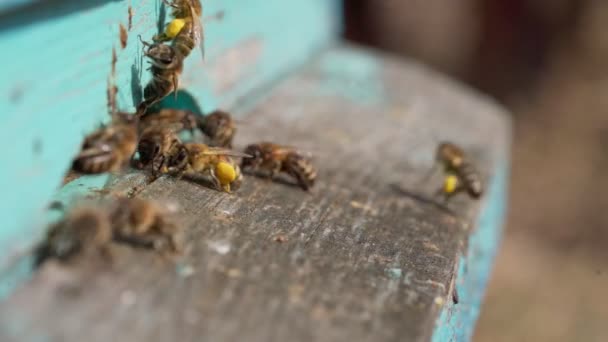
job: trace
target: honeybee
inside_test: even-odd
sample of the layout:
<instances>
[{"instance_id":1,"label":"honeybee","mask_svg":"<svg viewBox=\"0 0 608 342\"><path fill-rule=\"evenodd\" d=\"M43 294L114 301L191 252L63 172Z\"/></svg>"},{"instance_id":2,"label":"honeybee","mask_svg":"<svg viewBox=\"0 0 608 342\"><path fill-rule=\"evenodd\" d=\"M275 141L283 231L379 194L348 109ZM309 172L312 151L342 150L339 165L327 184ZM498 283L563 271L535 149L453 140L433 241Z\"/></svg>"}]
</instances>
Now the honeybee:
<instances>
[{"instance_id":1,"label":"honeybee","mask_svg":"<svg viewBox=\"0 0 608 342\"><path fill-rule=\"evenodd\" d=\"M211 147L205 144L197 143L186 143L184 145L188 151L188 164L184 174L186 176L191 177L200 175L209 177L216 188L221 191L230 192L237 190L240 186L242 181L242 176L239 167L231 157L237 157L248 158L250 155L221 148Z\"/></svg>"},{"instance_id":2,"label":"honeybee","mask_svg":"<svg viewBox=\"0 0 608 342\"><path fill-rule=\"evenodd\" d=\"M208 137L208 142L210 146L218 147L231 148L234 136L236 132L236 126L230 114L224 111L217 110L199 119L199 127L204 134Z\"/></svg>"},{"instance_id":3,"label":"honeybee","mask_svg":"<svg viewBox=\"0 0 608 342\"><path fill-rule=\"evenodd\" d=\"M172 46L181 53L185 59L197 45L199 47L204 58L204 47L203 42L204 36L202 20L202 6L200 0L162 0L165 4L172 8L172 15L174 19L167 25L163 33L154 37L154 41L159 42L167 41L173 39Z\"/></svg>"},{"instance_id":4,"label":"honeybee","mask_svg":"<svg viewBox=\"0 0 608 342\"><path fill-rule=\"evenodd\" d=\"M105 211L96 208L88 207L84 207L76 209L59 222L51 226L43 243L37 248L35 258L35 263L38 267L45 261L50 258L55 258L64 263L73 257L82 253L96 252L108 256L109 251L106 246L111 242L112 236L112 230L110 220Z\"/></svg>"},{"instance_id":5,"label":"honeybee","mask_svg":"<svg viewBox=\"0 0 608 342\"><path fill-rule=\"evenodd\" d=\"M80 152L73 161L72 169L77 172L87 174L95 174L116 171L125 166L131 158L135 151L138 139L137 128L135 122L136 118L132 115L125 113L119 113L109 125L104 126L87 136L84 141Z\"/></svg>"},{"instance_id":6,"label":"honeybee","mask_svg":"<svg viewBox=\"0 0 608 342\"><path fill-rule=\"evenodd\" d=\"M444 183L441 189L438 190L438 194L445 196L446 201L453 196L465 190L471 198L479 199L483 193L483 184L479 173L476 168L467 158L463 150L455 144L448 142L441 142L436 151L436 158L437 164L442 166L446 174L444 178Z\"/></svg>"},{"instance_id":7,"label":"honeybee","mask_svg":"<svg viewBox=\"0 0 608 342\"><path fill-rule=\"evenodd\" d=\"M241 166L244 171L250 170L255 173L266 172L270 178L274 178L277 174L282 172L294 177L301 188L306 191L310 189L315 183L317 172L310 160L302 155L294 148L280 145L268 142L260 142L262 143L252 144L247 146L244 152L253 157L249 159L243 159Z\"/></svg>"},{"instance_id":8,"label":"honeybee","mask_svg":"<svg viewBox=\"0 0 608 342\"><path fill-rule=\"evenodd\" d=\"M155 127L160 128L160 127L172 129L175 133L187 130L193 133L194 129L199 126L197 115L193 112L188 110L172 109L163 109L156 113L150 113L142 117L139 123L139 130L142 132L149 128Z\"/></svg>"},{"instance_id":9,"label":"honeybee","mask_svg":"<svg viewBox=\"0 0 608 342\"><path fill-rule=\"evenodd\" d=\"M110 212L110 219L113 229L113 236L116 241L120 242L124 242L138 246L158 250L168 250L172 252L179 252L180 248L177 238L179 227L167 219L169 212L163 207L152 202L137 198L120 197L113 203Z\"/></svg>"},{"instance_id":10,"label":"honeybee","mask_svg":"<svg viewBox=\"0 0 608 342\"><path fill-rule=\"evenodd\" d=\"M139 154L139 168L148 167L151 171L154 180L163 174L169 174L180 175L186 167L188 162L188 151L182 143L175 132L169 128L164 128L160 126L152 126L145 129L140 138L137 149Z\"/></svg>"},{"instance_id":11,"label":"honeybee","mask_svg":"<svg viewBox=\"0 0 608 342\"><path fill-rule=\"evenodd\" d=\"M152 78L144 89L144 100L138 105L137 112L138 116L143 116L149 107L160 101L174 91L177 95L177 90L179 86L179 78L183 69L183 62L184 58L176 49L169 45L158 43L152 44L142 41L146 49L144 53L149 59L151 65L149 69L152 74Z\"/></svg>"},{"instance_id":12,"label":"honeybee","mask_svg":"<svg viewBox=\"0 0 608 342\"><path fill-rule=\"evenodd\" d=\"M230 114L224 111L217 110L207 115L198 115L192 111L179 109L168 109L162 109L156 113L148 113L140 119L139 126L140 132L152 127L158 127L169 128L177 133L187 129L192 135L195 128L199 128L202 133L206 136L208 145L215 147L231 148L233 139L236 132L236 125Z\"/></svg>"}]
</instances>

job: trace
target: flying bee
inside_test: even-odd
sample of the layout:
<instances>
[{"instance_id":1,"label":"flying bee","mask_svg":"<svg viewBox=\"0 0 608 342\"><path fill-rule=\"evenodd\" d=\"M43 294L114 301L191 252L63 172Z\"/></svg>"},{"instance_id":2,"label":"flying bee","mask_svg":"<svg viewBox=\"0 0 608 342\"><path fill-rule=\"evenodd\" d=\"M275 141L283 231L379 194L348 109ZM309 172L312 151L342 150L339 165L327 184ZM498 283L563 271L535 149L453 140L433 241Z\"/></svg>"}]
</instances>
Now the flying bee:
<instances>
[{"instance_id":1,"label":"flying bee","mask_svg":"<svg viewBox=\"0 0 608 342\"><path fill-rule=\"evenodd\" d=\"M188 56L195 47L198 45L204 58L204 46L203 42L204 36L202 20L202 6L200 0L162 0L166 5L172 8L171 14L174 19L167 25L164 32L160 35L158 35L153 38L155 42L164 42L169 40L173 40L172 45L181 53L184 58Z\"/></svg>"},{"instance_id":2,"label":"flying bee","mask_svg":"<svg viewBox=\"0 0 608 342\"><path fill-rule=\"evenodd\" d=\"M238 189L242 181L242 177L239 166L234 161L231 157L235 157L248 158L250 155L222 148L212 147L205 144L197 143L186 143L184 145L188 151L188 165L184 175L191 177L200 175L209 177L216 188L221 191L230 192Z\"/></svg>"},{"instance_id":3,"label":"flying bee","mask_svg":"<svg viewBox=\"0 0 608 342\"><path fill-rule=\"evenodd\" d=\"M314 184L316 179L317 173L311 161L292 147L284 146L268 142L260 142L262 143L252 144L247 146L244 152L252 156L250 159L243 159L241 166L245 172L249 170L254 173L267 172L269 177L273 178L281 172L289 175L295 178L299 186L306 191L310 189Z\"/></svg>"},{"instance_id":4,"label":"flying bee","mask_svg":"<svg viewBox=\"0 0 608 342\"><path fill-rule=\"evenodd\" d=\"M126 165L135 151L138 137L137 130L137 126L134 122L136 116L125 113L119 113L109 125L100 128L86 137L84 141L80 152L73 161L72 169L77 172L87 174L94 174L117 171Z\"/></svg>"},{"instance_id":5,"label":"flying bee","mask_svg":"<svg viewBox=\"0 0 608 342\"><path fill-rule=\"evenodd\" d=\"M169 211L165 208L152 202L137 198L120 197L114 202L110 211L110 221L113 228L113 236L116 241L128 243L137 246L158 250L168 250L172 252L179 252L180 248L177 238L179 227L168 219Z\"/></svg>"},{"instance_id":6,"label":"flying bee","mask_svg":"<svg viewBox=\"0 0 608 342\"><path fill-rule=\"evenodd\" d=\"M439 144L436 153L436 165L442 166L446 174L442 188L437 191L438 194L445 196L446 201L451 197L465 190L471 198L477 199L480 198L483 192L483 186L480 174L477 169L467 158L463 150L455 144L448 142L443 142Z\"/></svg>"},{"instance_id":7,"label":"flying bee","mask_svg":"<svg viewBox=\"0 0 608 342\"><path fill-rule=\"evenodd\" d=\"M65 262L80 254L92 252L98 252L103 255L108 256L109 250L106 249L112 238L112 231L110 221L105 211L90 207L83 207L74 210L70 213L62 220L52 225L48 232L45 240L36 250L35 262L37 266L41 265L46 259L54 258L60 261Z\"/></svg>"},{"instance_id":8,"label":"flying bee","mask_svg":"<svg viewBox=\"0 0 608 342\"><path fill-rule=\"evenodd\" d=\"M140 133L151 127L164 128L168 128L177 133L187 129L190 133L194 133L194 129L198 127L199 123L198 122L197 114L188 110L172 109L166 108L168 109L163 109L156 113L150 113L141 118L139 125Z\"/></svg>"},{"instance_id":9,"label":"flying bee","mask_svg":"<svg viewBox=\"0 0 608 342\"><path fill-rule=\"evenodd\" d=\"M184 56L174 48L169 45L158 43L152 44L142 41L146 49L144 52L145 56L149 58L149 62L151 65L149 69L152 74L152 78L144 89L144 100L138 105L137 112L138 116L143 116L149 107L160 101L168 95L173 92L177 93L179 85L179 77L183 70L183 64Z\"/></svg>"},{"instance_id":10,"label":"flying bee","mask_svg":"<svg viewBox=\"0 0 608 342\"><path fill-rule=\"evenodd\" d=\"M218 147L231 148L233 139L236 132L236 126L234 121L229 113L219 110L217 110L199 119L198 125L201 130L208 138L208 142L210 146Z\"/></svg>"},{"instance_id":11,"label":"flying bee","mask_svg":"<svg viewBox=\"0 0 608 342\"><path fill-rule=\"evenodd\" d=\"M151 126L144 130L140 138L137 149L139 154L139 165L141 168L146 167L150 169L154 180L163 174L171 174L181 176L181 173L186 169L188 161L188 151L182 143L175 132L169 128L164 128L161 126Z\"/></svg>"}]
</instances>

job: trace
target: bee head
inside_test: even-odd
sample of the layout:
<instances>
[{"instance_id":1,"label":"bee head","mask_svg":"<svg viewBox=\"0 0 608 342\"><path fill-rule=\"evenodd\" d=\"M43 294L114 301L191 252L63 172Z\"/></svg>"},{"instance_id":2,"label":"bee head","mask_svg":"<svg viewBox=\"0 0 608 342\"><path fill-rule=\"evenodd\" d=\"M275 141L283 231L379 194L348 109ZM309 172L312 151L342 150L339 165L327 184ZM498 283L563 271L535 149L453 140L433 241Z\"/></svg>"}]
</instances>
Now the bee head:
<instances>
[{"instance_id":1,"label":"bee head","mask_svg":"<svg viewBox=\"0 0 608 342\"><path fill-rule=\"evenodd\" d=\"M174 49L170 45L159 43L148 45L147 49L144 53L151 61L153 65L161 67L168 65L174 62L176 58L176 54Z\"/></svg>"},{"instance_id":2,"label":"bee head","mask_svg":"<svg viewBox=\"0 0 608 342\"><path fill-rule=\"evenodd\" d=\"M258 163L263 159L263 152L259 146L254 144L247 146L244 152L244 153L249 155L252 157L248 158L243 158L241 162L241 168L250 167L248 166L253 166Z\"/></svg>"}]
</instances>

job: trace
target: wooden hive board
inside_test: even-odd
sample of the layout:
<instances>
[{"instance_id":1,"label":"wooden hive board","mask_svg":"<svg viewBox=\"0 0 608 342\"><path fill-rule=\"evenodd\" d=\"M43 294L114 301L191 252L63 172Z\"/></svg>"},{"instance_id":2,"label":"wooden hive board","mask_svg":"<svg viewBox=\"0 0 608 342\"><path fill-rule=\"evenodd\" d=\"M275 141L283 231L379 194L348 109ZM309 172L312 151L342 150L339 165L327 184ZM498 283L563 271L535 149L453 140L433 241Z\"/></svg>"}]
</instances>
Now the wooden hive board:
<instances>
[{"instance_id":1,"label":"wooden hive board","mask_svg":"<svg viewBox=\"0 0 608 342\"><path fill-rule=\"evenodd\" d=\"M22 259L43 235L48 219L45 208L59 187L85 135L108 119L106 97L107 81L111 71L112 48L116 48L117 58L115 82L119 89L118 108L125 111L133 111L150 77L138 37L149 40L170 20L170 11L158 0L14 0L0 2L0 50L10 52L0 55L0 93L4 94L0 99L0 145L8 146L3 157L9 162L0 169L0 186L7 195L0 201L0 216L5 218L0 229L0 299L9 294L30 271ZM197 110L207 112L219 107L233 106L306 61L336 39L340 28L339 0L204 0L205 36L205 61L197 48L186 61L181 86L197 103ZM120 24L128 30L127 46L122 48L119 39ZM222 12L222 20L213 19ZM129 11L132 15L129 26Z\"/></svg>"},{"instance_id":2,"label":"wooden hive board","mask_svg":"<svg viewBox=\"0 0 608 342\"><path fill-rule=\"evenodd\" d=\"M192 182L163 178L142 188L143 176L137 172L112 177L104 186L111 191L130 192L135 186L143 197L178 204L188 248L184 256L172 262L153 253L116 246L114 262L109 266L85 259L70 268L49 262L0 306L0 341L109 341L410 341L460 339L470 337L500 233L507 177L510 125L506 113L492 102L412 62L402 62L351 46L337 46L322 53L298 72L290 75L277 86L232 108L243 116L236 141L237 147L264 139L296 146L313 153L319 170L318 182L309 194L289 185L247 176L241 189L235 194L223 194ZM437 177L423 182L433 160L434 150L440 138L454 141L470 151L489 186L481 202L459 197L445 209L428 197L441 183ZM88 187L87 178L75 179L58 198L68 201L74 188ZM453 283L458 290L460 302L453 305ZM287 238L282 244L274 240L279 234Z\"/></svg>"}]
</instances>

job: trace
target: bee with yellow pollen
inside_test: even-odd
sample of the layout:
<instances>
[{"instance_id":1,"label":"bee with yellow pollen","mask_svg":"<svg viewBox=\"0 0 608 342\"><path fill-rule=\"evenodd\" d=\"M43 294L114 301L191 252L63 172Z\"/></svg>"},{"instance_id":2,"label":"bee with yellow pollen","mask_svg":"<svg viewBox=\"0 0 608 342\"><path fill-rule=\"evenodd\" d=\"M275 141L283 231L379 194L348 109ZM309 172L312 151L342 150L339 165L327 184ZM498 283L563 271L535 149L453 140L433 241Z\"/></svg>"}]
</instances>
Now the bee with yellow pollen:
<instances>
[{"instance_id":1,"label":"bee with yellow pollen","mask_svg":"<svg viewBox=\"0 0 608 342\"><path fill-rule=\"evenodd\" d=\"M477 168L469 159L460 147L450 142L443 142L437 148L436 155L437 165L442 165L445 173L442 187L438 190L438 194L444 197L446 202L452 197L460 192L464 192L474 199L478 199L482 196L484 189L482 178Z\"/></svg>"},{"instance_id":2,"label":"bee with yellow pollen","mask_svg":"<svg viewBox=\"0 0 608 342\"><path fill-rule=\"evenodd\" d=\"M184 145L188 152L188 165L184 173L186 177L199 176L205 176L209 177L217 189L229 193L236 190L241 186L242 176L239 165L231 157L250 158L250 155L234 151L228 149L211 147L205 144L199 143L186 143Z\"/></svg>"}]
</instances>

